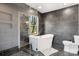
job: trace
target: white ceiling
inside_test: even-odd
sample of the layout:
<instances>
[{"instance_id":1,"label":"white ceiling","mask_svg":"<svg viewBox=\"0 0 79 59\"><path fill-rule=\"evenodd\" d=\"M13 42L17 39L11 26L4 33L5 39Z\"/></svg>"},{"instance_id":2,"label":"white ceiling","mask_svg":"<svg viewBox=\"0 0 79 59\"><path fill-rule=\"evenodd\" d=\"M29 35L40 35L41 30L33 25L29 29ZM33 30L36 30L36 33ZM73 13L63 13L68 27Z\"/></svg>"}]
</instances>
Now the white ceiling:
<instances>
[{"instance_id":1,"label":"white ceiling","mask_svg":"<svg viewBox=\"0 0 79 59\"><path fill-rule=\"evenodd\" d=\"M60 9L71 6L77 4L75 3L25 3L28 5L33 8L38 10L39 12L43 13L52 11ZM38 7L41 6L41 8Z\"/></svg>"}]
</instances>

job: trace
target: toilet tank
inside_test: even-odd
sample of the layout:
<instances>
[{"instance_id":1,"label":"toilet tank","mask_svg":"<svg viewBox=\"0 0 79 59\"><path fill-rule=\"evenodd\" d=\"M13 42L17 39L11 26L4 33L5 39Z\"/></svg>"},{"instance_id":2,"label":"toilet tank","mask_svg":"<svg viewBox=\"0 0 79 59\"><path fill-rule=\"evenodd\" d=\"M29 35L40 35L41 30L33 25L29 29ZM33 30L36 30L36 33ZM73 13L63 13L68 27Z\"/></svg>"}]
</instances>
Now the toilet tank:
<instances>
[{"instance_id":1,"label":"toilet tank","mask_svg":"<svg viewBox=\"0 0 79 59\"><path fill-rule=\"evenodd\" d=\"M79 35L74 35L74 38L75 44L79 45Z\"/></svg>"}]
</instances>

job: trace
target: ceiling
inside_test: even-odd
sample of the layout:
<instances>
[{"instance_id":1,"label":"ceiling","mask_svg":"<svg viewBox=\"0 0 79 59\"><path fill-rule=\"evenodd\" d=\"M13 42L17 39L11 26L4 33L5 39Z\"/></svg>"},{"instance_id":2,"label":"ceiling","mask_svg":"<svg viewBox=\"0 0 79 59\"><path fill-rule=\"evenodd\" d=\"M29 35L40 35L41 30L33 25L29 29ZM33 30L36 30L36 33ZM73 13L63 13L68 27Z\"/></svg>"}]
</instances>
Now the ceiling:
<instances>
[{"instance_id":1,"label":"ceiling","mask_svg":"<svg viewBox=\"0 0 79 59\"><path fill-rule=\"evenodd\" d=\"M76 3L26 3L26 4L35 9L42 13L44 13L56 10L60 9L74 5L76 5Z\"/></svg>"}]
</instances>

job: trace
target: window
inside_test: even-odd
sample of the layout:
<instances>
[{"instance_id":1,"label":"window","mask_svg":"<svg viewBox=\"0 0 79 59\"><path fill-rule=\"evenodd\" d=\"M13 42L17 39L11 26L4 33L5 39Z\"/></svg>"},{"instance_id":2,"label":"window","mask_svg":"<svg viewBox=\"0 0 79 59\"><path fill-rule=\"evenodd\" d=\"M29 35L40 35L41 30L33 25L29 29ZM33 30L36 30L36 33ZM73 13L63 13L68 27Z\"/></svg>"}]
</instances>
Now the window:
<instances>
[{"instance_id":1,"label":"window","mask_svg":"<svg viewBox=\"0 0 79 59\"><path fill-rule=\"evenodd\" d=\"M38 26L39 28L38 23L38 16L29 16L29 34L32 35L38 35Z\"/></svg>"}]
</instances>

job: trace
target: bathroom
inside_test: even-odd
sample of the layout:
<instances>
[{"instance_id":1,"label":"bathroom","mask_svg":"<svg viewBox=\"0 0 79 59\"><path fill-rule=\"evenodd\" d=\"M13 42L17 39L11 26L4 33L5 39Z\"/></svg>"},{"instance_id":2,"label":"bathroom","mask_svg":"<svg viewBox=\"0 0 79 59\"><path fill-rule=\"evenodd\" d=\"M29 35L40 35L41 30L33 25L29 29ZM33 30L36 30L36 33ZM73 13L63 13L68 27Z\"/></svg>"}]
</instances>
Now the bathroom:
<instances>
[{"instance_id":1,"label":"bathroom","mask_svg":"<svg viewBox=\"0 0 79 59\"><path fill-rule=\"evenodd\" d=\"M0 55L4 56L5 55L9 55L11 54L16 56L16 53L20 52L19 56L20 55L22 55L22 54L26 56L31 55L31 52L33 56L34 55L45 55L37 51L32 52L31 49L33 49L33 47L37 48L38 47L33 46L31 42L31 44L30 46L29 40L31 39L31 35L33 35L35 39L36 38L40 38L41 38L45 35L48 35L43 38L45 38L49 36L53 37L52 38L50 46L54 49L57 50L56 54L55 54L52 52L51 56L68 56L79 55L79 54L74 54L69 52L67 53L63 52L65 44L64 46L63 41L67 41L71 42L72 40L73 44L75 42L74 37L74 35L79 35L79 10L78 12L79 8L79 4L72 4L68 6L64 5L64 3L58 3L60 4L56 3L55 4L53 3L46 3L48 4L42 3L40 4L39 2L38 4L32 3L31 4L25 3L27 4L23 3L17 3L11 4L3 3L5 4L0 4L0 13L1 17L2 16L8 17L11 15L12 19L13 20L7 20L10 22L4 21L5 22L4 23L0 23L1 25L0 28L1 28L0 33L1 31L0 38L1 36L0 43ZM50 11L44 10L40 10L44 7L41 7L39 5L47 5L51 6L56 5L58 4L59 5L63 5L64 7L54 10L48 10ZM29 21L32 17L36 19L37 20L38 18L38 21L36 21L36 25L32 25L36 27L35 31L31 32L30 26L33 26L28 24L32 22ZM43 47L40 45L44 45L44 44L45 43L49 41L49 38L48 41L43 41L41 39L40 39L41 40L40 42L42 43L40 43L39 43L40 47ZM5 25L4 27L1 27L3 24L7 24L8 28L6 28L7 29L6 31L2 29L5 29ZM36 9L35 5L39 6L39 7L40 8ZM0 19L1 21L0 22L3 22L2 20L1 19L5 20L4 19L3 17L1 18ZM35 43L37 41L38 42L39 40L39 39L38 40L38 41L36 39L36 41L34 39ZM5 33L9 34L11 36L6 35ZM21 26L22 24L22 27L25 26L24 28L21 28ZM21 49L21 46L25 48ZM23 32L22 31L22 30L27 30ZM5 40L7 39L7 41L3 41ZM43 46L49 48L47 46ZM9 15L7 16L7 13ZM5 38L3 37L4 35L5 37ZM28 50L29 48L30 52ZM6 49L8 51L5 51ZM23 51L23 52L21 51L22 49ZM3 15L2 15L1 14L3 13ZM11 33L6 33L9 32ZM49 7L51 8L53 7ZM4 13L5 14L6 14L5 16ZM24 45L22 45L23 43ZM2 51L3 49L4 51ZM14 53L15 51L15 55ZM22 22L24 23L21 23ZM6 32L3 32L4 31ZM4 40L1 40L2 39ZM24 43L25 41L25 44ZM8 53L10 54L7 54Z\"/></svg>"}]
</instances>

